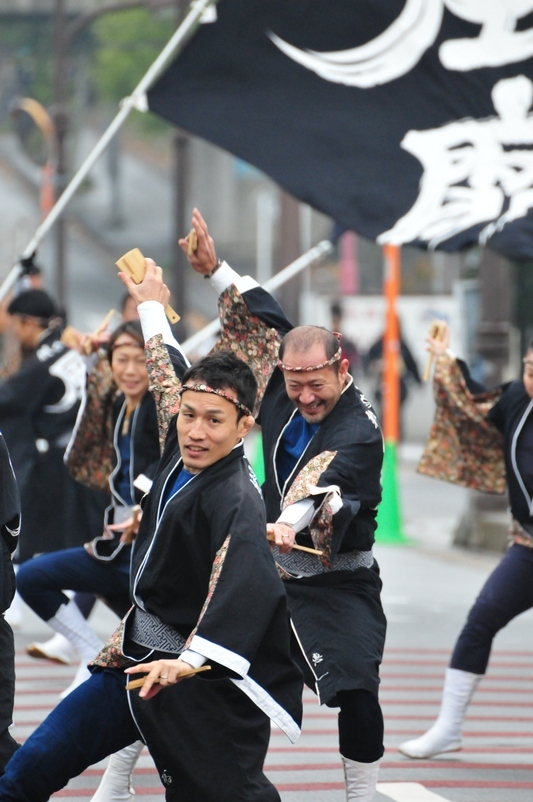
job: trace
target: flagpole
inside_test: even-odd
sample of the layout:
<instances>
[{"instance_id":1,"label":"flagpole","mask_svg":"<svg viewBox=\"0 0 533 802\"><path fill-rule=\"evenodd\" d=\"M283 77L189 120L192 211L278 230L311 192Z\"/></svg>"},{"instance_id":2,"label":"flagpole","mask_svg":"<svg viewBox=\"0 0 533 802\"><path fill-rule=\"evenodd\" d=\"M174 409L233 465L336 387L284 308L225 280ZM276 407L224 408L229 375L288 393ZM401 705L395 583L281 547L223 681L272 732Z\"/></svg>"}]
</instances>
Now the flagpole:
<instances>
[{"instance_id":1,"label":"flagpole","mask_svg":"<svg viewBox=\"0 0 533 802\"><path fill-rule=\"evenodd\" d=\"M400 290L400 252L398 246L387 245L384 247L385 263L384 293L386 304L386 322L383 346L384 369L383 374L383 428L385 441L397 445L399 438L399 413L400 409L399 376L399 357L400 351L397 300Z\"/></svg>"},{"instance_id":2,"label":"flagpole","mask_svg":"<svg viewBox=\"0 0 533 802\"><path fill-rule=\"evenodd\" d=\"M265 290L271 292L277 289L301 271L315 262L319 261L329 254L334 250L333 244L328 240L324 240L319 243L283 269L262 285ZM209 323L198 332L186 340L182 345L182 349L187 355L192 353L208 338L217 334L220 328L220 323L218 318Z\"/></svg>"},{"instance_id":3,"label":"flagpole","mask_svg":"<svg viewBox=\"0 0 533 802\"><path fill-rule=\"evenodd\" d=\"M146 92L161 73L169 61L191 33L208 7L215 4L219 0L194 0L188 13L169 41L144 75L131 94L121 101L119 111L90 153L82 164L37 230L0 286L0 302L4 299L24 270L22 262L30 258L35 252L39 244L57 220L94 165L123 124L133 109L147 112Z\"/></svg>"},{"instance_id":4,"label":"flagpole","mask_svg":"<svg viewBox=\"0 0 533 802\"><path fill-rule=\"evenodd\" d=\"M385 268L384 293L386 308L386 322L383 340L383 359L384 363L382 391L383 419L383 431L385 443L384 460L382 474L383 496L378 511L377 521L378 526L376 535L378 542L399 543L405 542L402 527L398 484L397 453L400 430L400 337L397 304L401 286L401 266L400 247L391 245L384 245Z\"/></svg>"}]
</instances>

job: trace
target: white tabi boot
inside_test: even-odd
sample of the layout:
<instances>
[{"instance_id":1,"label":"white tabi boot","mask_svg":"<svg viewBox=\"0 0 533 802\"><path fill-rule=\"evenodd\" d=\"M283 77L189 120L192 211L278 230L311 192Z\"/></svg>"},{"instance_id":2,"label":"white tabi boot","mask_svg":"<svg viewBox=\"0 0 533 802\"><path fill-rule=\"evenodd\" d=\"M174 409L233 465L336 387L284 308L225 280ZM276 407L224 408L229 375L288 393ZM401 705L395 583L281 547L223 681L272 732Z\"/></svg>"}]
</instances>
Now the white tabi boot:
<instances>
[{"instance_id":1,"label":"white tabi boot","mask_svg":"<svg viewBox=\"0 0 533 802\"><path fill-rule=\"evenodd\" d=\"M457 669L447 668L440 711L437 719L433 726L423 735L419 738L402 743L398 748L400 752L409 757L419 759L429 758L440 753L455 751L462 749L461 731L468 705L483 675L479 675Z\"/></svg>"},{"instance_id":2,"label":"white tabi boot","mask_svg":"<svg viewBox=\"0 0 533 802\"><path fill-rule=\"evenodd\" d=\"M69 641L61 633L56 633L53 637L44 642L35 642L28 645L26 649L27 654L35 658L47 659L61 664L70 665L76 661L77 655L75 650Z\"/></svg>"},{"instance_id":3,"label":"white tabi boot","mask_svg":"<svg viewBox=\"0 0 533 802\"><path fill-rule=\"evenodd\" d=\"M371 802L375 794L379 770L380 760L370 763L363 763L349 759L341 755L344 769L347 802Z\"/></svg>"},{"instance_id":4,"label":"white tabi boot","mask_svg":"<svg viewBox=\"0 0 533 802\"><path fill-rule=\"evenodd\" d=\"M91 676L86 666L99 652L103 644L87 623L74 601L65 604L61 605L54 616L46 622L53 629L66 637L80 656L81 662L73 682L61 695L62 699L75 688Z\"/></svg>"},{"instance_id":5,"label":"white tabi boot","mask_svg":"<svg viewBox=\"0 0 533 802\"><path fill-rule=\"evenodd\" d=\"M134 791L131 785L132 772L144 746L143 741L138 741L110 756L109 764L98 787L90 802L134 802Z\"/></svg>"},{"instance_id":6,"label":"white tabi boot","mask_svg":"<svg viewBox=\"0 0 533 802\"><path fill-rule=\"evenodd\" d=\"M10 607L4 612L4 618L13 629L20 629L23 624L25 605L20 594L16 591Z\"/></svg>"}]
</instances>

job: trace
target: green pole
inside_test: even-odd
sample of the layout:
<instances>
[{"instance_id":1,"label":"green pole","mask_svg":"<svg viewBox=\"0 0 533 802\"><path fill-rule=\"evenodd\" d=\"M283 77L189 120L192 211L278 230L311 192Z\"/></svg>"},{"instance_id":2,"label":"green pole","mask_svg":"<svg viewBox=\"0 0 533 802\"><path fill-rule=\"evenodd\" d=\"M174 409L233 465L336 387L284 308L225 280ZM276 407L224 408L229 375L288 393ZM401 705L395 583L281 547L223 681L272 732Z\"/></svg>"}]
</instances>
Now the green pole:
<instances>
[{"instance_id":1,"label":"green pole","mask_svg":"<svg viewBox=\"0 0 533 802\"><path fill-rule=\"evenodd\" d=\"M251 456L250 463L260 486L264 484L265 478L263 448L262 437L260 432L256 432L254 435L254 442L253 447L251 450Z\"/></svg>"},{"instance_id":2,"label":"green pole","mask_svg":"<svg viewBox=\"0 0 533 802\"><path fill-rule=\"evenodd\" d=\"M385 444L384 458L382 472L382 485L383 491L382 500L378 508L376 538L377 544L390 544L399 545L407 543L407 538L403 532L398 477L397 444L395 440L387 440Z\"/></svg>"}]
</instances>

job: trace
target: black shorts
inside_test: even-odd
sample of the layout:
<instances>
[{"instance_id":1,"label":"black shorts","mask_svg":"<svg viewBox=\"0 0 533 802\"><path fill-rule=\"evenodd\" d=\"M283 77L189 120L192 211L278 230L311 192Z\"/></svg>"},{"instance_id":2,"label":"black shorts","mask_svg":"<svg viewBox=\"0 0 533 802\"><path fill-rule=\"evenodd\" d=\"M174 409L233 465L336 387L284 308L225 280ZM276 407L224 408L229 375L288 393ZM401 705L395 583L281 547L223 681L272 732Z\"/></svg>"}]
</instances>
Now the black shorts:
<instances>
[{"instance_id":1,"label":"black shorts","mask_svg":"<svg viewBox=\"0 0 533 802\"><path fill-rule=\"evenodd\" d=\"M379 669L382 659L386 630L386 620L380 600L381 582L378 565L375 561L372 569L360 568L354 571L337 571L285 582L293 628L293 657L303 671L305 682L318 696L321 704L337 706L336 694L341 690L364 689L378 695Z\"/></svg>"}]
</instances>

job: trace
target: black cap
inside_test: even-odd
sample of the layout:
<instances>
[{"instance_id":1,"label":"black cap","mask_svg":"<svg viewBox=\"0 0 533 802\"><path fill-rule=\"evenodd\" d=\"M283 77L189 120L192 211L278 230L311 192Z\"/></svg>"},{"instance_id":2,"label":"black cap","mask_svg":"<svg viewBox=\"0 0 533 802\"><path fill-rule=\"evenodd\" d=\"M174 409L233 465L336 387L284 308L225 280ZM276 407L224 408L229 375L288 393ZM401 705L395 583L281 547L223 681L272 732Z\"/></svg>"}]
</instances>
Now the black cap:
<instances>
[{"instance_id":1,"label":"black cap","mask_svg":"<svg viewBox=\"0 0 533 802\"><path fill-rule=\"evenodd\" d=\"M51 296L43 290L37 289L31 289L22 292L13 298L10 303L7 310L10 315L32 316L47 321L56 316L57 312L55 303Z\"/></svg>"}]
</instances>

